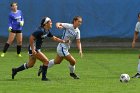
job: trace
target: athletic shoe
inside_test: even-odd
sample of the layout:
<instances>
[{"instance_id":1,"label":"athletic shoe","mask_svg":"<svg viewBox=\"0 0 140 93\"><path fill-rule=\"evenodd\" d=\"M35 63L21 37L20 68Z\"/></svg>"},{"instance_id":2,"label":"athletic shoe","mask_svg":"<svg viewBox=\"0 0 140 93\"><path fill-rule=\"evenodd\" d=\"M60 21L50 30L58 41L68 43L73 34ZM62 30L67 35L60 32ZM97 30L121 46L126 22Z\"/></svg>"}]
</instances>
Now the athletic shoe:
<instances>
[{"instance_id":1,"label":"athletic shoe","mask_svg":"<svg viewBox=\"0 0 140 93\"><path fill-rule=\"evenodd\" d=\"M38 71L38 75L39 77L42 72L42 66L40 66Z\"/></svg>"},{"instance_id":2,"label":"athletic shoe","mask_svg":"<svg viewBox=\"0 0 140 93\"><path fill-rule=\"evenodd\" d=\"M14 78L17 73L16 69L14 68L12 68L12 79L14 79Z\"/></svg>"},{"instance_id":3,"label":"athletic shoe","mask_svg":"<svg viewBox=\"0 0 140 93\"><path fill-rule=\"evenodd\" d=\"M137 73L131 78L140 78L140 74L138 73Z\"/></svg>"},{"instance_id":4,"label":"athletic shoe","mask_svg":"<svg viewBox=\"0 0 140 93\"><path fill-rule=\"evenodd\" d=\"M75 79L80 79L80 77L79 77L74 73L70 73L70 76L74 78Z\"/></svg>"},{"instance_id":5,"label":"athletic shoe","mask_svg":"<svg viewBox=\"0 0 140 93\"><path fill-rule=\"evenodd\" d=\"M1 57L4 57L5 55L5 53L3 53L2 52Z\"/></svg>"},{"instance_id":6,"label":"athletic shoe","mask_svg":"<svg viewBox=\"0 0 140 93\"><path fill-rule=\"evenodd\" d=\"M20 54L16 54L19 56L17 57L22 57L22 55Z\"/></svg>"}]
</instances>

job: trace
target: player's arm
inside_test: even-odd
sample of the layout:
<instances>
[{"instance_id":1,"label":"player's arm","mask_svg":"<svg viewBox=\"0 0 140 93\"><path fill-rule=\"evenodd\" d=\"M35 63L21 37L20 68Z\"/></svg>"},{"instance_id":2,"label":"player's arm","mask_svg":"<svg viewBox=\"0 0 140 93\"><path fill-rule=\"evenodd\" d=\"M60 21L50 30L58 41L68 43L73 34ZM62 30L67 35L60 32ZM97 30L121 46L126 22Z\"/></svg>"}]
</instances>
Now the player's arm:
<instances>
[{"instance_id":1,"label":"player's arm","mask_svg":"<svg viewBox=\"0 0 140 93\"><path fill-rule=\"evenodd\" d=\"M66 28L67 29L72 27L74 25L67 23L63 23L57 22L56 25L57 28L60 29Z\"/></svg>"},{"instance_id":2,"label":"player's arm","mask_svg":"<svg viewBox=\"0 0 140 93\"><path fill-rule=\"evenodd\" d=\"M9 25L8 31L10 32L12 29L12 19L10 15L9 16L9 21L8 25Z\"/></svg>"},{"instance_id":3,"label":"player's arm","mask_svg":"<svg viewBox=\"0 0 140 93\"><path fill-rule=\"evenodd\" d=\"M49 31L48 37L49 37L53 40L57 42L64 43L69 43L69 40L63 40L55 36L53 36Z\"/></svg>"},{"instance_id":4,"label":"player's arm","mask_svg":"<svg viewBox=\"0 0 140 93\"><path fill-rule=\"evenodd\" d=\"M51 39L57 42L63 43L67 43L67 41L61 39L55 36L54 35Z\"/></svg>"},{"instance_id":5,"label":"player's arm","mask_svg":"<svg viewBox=\"0 0 140 93\"><path fill-rule=\"evenodd\" d=\"M79 53L82 58L83 55L82 48L80 39L76 39L76 43L79 51Z\"/></svg>"},{"instance_id":6,"label":"player's arm","mask_svg":"<svg viewBox=\"0 0 140 93\"><path fill-rule=\"evenodd\" d=\"M58 29L63 29L62 23L58 22L57 21L56 26Z\"/></svg>"},{"instance_id":7,"label":"player's arm","mask_svg":"<svg viewBox=\"0 0 140 93\"><path fill-rule=\"evenodd\" d=\"M135 31L134 34L134 36L132 44L132 48L136 47L135 46L136 41L138 40L138 36L139 32Z\"/></svg>"},{"instance_id":8,"label":"player's arm","mask_svg":"<svg viewBox=\"0 0 140 93\"><path fill-rule=\"evenodd\" d=\"M21 13L21 17L20 26L23 26L24 24L24 18L22 12Z\"/></svg>"},{"instance_id":9,"label":"player's arm","mask_svg":"<svg viewBox=\"0 0 140 93\"><path fill-rule=\"evenodd\" d=\"M29 39L30 46L32 50L33 55L34 54L36 54L35 47L34 46L34 42L35 38L32 34Z\"/></svg>"}]
</instances>

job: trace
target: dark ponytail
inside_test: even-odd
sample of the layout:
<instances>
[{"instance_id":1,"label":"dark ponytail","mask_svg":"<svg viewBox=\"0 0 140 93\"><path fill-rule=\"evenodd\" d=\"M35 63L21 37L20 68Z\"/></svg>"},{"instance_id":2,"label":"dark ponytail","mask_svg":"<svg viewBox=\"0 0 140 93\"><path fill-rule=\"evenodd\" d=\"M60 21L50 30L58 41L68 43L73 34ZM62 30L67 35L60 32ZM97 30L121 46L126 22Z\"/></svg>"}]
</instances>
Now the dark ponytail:
<instances>
[{"instance_id":1,"label":"dark ponytail","mask_svg":"<svg viewBox=\"0 0 140 93\"><path fill-rule=\"evenodd\" d=\"M72 21L72 25L74 22L75 21L79 19L83 19L82 18L81 16L75 16Z\"/></svg>"},{"instance_id":2,"label":"dark ponytail","mask_svg":"<svg viewBox=\"0 0 140 93\"><path fill-rule=\"evenodd\" d=\"M138 17L140 17L140 11L138 14Z\"/></svg>"},{"instance_id":3,"label":"dark ponytail","mask_svg":"<svg viewBox=\"0 0 140 93\"><path fill-rule=\"evenodd\" d=\"M10 5L12 8L13 4L19 5L15 2L12 2Z\"/></svg>"}]
</instances>

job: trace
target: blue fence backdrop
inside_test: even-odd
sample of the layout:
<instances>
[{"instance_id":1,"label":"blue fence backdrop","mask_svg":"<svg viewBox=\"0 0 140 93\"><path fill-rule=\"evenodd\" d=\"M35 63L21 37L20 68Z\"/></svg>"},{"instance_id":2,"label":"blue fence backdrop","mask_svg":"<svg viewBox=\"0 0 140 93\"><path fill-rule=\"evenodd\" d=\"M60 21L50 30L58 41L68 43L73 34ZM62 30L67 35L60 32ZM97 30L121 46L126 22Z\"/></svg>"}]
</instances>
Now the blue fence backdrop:
<instances>
[{"instance_id":1,"label":"blue fence backdrop","mask_svg":"<svg viewBox=\"0 0 140 93\"><path fill-rule=\"evenodd\" d=\"M23 31L24 36L29 36L40 23L40 19L45 16L49 16L52 19L53 23L52 33L56 35L60 35L63 33L55 28L55 23L59 21L60 22L71 22L73 17L77 15L79 15L83 17L83 23L81 27L80 26L81 32L81 37L84 38L88 38L102 36L112 37L125 38L129 38L133 37L134 28L137 21L137 13L140 12L140 0L4 0L0 0L0 36L8 36L8 30L7 32L8 24L8 15L10 11L10 2L14 1L18 2L18 8L23 11L24 16L25 20L25 23Z\"/></svg>"}]
</instances>

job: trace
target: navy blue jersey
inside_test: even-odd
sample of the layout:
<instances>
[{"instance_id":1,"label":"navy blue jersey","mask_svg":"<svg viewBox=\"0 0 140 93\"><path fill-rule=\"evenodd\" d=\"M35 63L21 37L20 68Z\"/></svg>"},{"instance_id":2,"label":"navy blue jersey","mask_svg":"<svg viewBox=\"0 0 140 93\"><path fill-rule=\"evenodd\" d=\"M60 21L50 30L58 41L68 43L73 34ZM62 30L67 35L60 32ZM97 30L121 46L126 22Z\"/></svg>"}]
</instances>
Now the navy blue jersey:
<instances>
[{"instance_id":1,"label":"navy blue jersey","mask_svg":"<svg viewBox=\"0 0 140 93\"><path fill-rule=\"evenodd\" d=\"M48 37L53 37L53 36L50 31L46 31L44 28L40 27L36 30L36 31L31 34L35 37L35 43L36 49L41 49L42 43L43 43L43 39L47 38Z\"/></svg>"}]
</instances>

